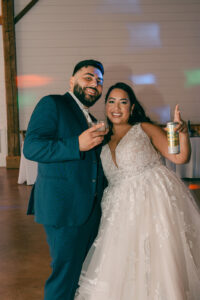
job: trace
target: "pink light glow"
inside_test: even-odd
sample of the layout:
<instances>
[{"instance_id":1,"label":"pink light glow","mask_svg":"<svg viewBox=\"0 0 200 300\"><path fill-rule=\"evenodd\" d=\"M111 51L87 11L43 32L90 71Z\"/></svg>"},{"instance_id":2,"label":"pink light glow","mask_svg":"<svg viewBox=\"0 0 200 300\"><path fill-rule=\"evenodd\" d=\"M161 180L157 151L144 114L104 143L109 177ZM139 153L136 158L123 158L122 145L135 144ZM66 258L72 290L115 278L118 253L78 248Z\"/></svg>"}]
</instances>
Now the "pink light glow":
<instances>
[{"instance_id":1,"label":"pink light glow","mask_svg":"<svg viewBox=\"0 0 200 300\"><path fill-rule=\"evenodd\" d=\"M36 87L43 86L47 85L53 81L53 78L47 76L33 75L18 75L16 79L18 88L25 88Z\"/></svg>"}]
</instances>

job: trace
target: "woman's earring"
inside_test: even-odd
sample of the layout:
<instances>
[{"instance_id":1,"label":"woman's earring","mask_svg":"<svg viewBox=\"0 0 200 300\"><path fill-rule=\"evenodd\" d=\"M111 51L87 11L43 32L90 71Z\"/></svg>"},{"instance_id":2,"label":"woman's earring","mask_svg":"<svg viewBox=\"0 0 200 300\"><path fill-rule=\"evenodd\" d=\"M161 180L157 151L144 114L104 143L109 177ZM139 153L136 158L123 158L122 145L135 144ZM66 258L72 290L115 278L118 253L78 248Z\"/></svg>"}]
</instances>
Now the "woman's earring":
<instances>
[{"instance_id":1,"label":"woman's earring","mask_svg":"<svg viewBox=\"0 0 200 300\"><path fill-rule=\"evenodd\" d=\"M134 106L136 105L132 105L131 110L131 116L133 116Z\"/></svg>"}]
</instances>

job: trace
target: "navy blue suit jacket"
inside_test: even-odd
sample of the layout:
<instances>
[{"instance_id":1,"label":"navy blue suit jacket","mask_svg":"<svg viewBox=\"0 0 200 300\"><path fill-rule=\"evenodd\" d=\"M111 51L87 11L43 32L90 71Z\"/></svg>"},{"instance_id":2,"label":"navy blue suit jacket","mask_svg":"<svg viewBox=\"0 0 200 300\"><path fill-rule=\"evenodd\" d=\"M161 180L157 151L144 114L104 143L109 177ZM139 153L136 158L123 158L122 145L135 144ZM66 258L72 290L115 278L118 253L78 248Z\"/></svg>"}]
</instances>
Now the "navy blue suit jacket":
<instances>
[{"instance_id":1,"label":"navy blue suit jacket","mask_svg":"<svg viewBox=\"0 0 200 300\"><path fill-rule=\"evenodd\" d=\"M78 136L89 127L81 110L76 102L70 94L66 93L65 95L50 95L41 99L37 105L31 117L27 131L24 146L24 155L28 159L38 162L38 175L29 200L28 214L35 214L35 218L36 222L48 225L55 225L57 226L68 225L72 226L84 224L87 220L91 213L94 205L94 200L100 203L106 180L103 173L100 157L101 145L89 151L81 152L79 150Z\"/></svg>"}]
</instances>

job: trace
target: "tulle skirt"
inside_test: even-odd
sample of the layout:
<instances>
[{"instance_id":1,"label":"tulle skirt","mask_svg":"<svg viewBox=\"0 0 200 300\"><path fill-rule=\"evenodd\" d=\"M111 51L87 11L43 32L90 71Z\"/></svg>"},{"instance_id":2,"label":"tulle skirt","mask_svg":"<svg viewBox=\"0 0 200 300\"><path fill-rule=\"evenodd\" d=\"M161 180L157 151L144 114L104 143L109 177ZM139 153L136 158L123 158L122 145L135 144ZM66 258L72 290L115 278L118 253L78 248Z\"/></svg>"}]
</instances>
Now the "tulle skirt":
<instances>
[{"instance_id":1,"label":"tulle skirt","mask_svg":"<svg viewBox=\"0 0 200 300\"><path fill-rule=\"evenodd\" d=\"M161 165L156 167L152 170L147 170L143 174L111 184L105 190L102 203L103 214L98 236L86 259L80 279L80 286L75 300L200 300L200 214L199 209L187 188L176 175L165 167Z\"/></svg>"}]
</instances>

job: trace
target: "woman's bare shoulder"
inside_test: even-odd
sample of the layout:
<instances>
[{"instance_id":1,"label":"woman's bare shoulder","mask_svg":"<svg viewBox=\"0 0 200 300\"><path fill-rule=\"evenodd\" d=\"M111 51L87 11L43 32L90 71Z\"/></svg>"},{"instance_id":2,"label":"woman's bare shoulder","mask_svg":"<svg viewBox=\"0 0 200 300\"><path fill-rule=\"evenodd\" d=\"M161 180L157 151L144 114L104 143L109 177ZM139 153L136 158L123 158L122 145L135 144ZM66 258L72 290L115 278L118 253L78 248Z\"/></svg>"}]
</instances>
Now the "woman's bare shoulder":
<instances>
[{"instance_id":1,"label":"woman's bare shoulder","mask_svg":"<svg viewBox=\"0 0 200 300\"><path fill-rule=\"evenodd\" d=\"M153 136L163 134L161 135L165 134L165 131L158 125L152 123L146 122L142 122L141 125L142 128L148 136L152 138Z\"/></svg>"}]
</instances>

